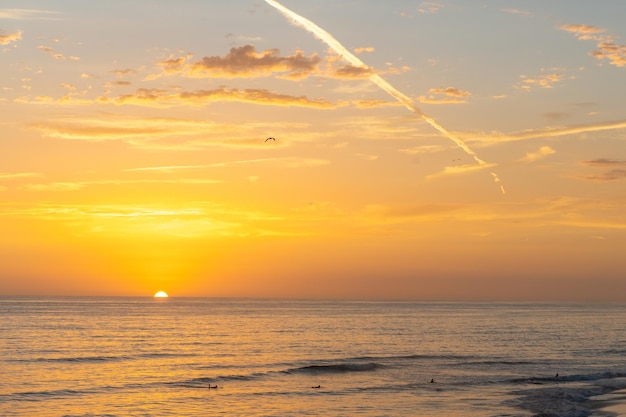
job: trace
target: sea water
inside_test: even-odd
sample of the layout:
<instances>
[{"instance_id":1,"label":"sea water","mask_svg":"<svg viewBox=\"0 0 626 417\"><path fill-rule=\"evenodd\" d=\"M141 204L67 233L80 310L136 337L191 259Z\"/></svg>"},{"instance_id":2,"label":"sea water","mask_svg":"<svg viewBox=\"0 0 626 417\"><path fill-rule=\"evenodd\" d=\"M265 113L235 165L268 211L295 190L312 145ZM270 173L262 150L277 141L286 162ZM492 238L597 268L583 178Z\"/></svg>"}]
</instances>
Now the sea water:
<instances>
[{"instance_id":1,"label":"sea water","mask_svg":"<svg viewBox=\"0 0 626 417\"><path fill-rule=\"evenodd\" d=\"M70 416L74 417L179 416L570 416L600 415L590 409L588 398L626 387L626 305L487 303L454 303L168 298L0 298L0 416Z\"/></svg>"}]
</instances>

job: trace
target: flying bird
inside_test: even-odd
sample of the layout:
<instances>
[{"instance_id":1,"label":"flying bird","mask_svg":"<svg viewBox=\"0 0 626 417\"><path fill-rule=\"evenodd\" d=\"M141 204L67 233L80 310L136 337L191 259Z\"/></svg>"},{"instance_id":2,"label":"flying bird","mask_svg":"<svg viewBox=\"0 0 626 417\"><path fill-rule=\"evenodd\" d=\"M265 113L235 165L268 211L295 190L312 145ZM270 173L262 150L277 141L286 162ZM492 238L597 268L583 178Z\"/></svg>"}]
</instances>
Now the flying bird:
<instances>
[{"instance_id":1,"label":"flying bird","mask_svg":"<svg viewBox=\"0 0 626 417\"><path fill-rule=\"evenodd\" d=\"M269 137L265 140L266 143L269 139L270 140L276 141L277 140L273 137Z\"/></svg>"}]
</instances>

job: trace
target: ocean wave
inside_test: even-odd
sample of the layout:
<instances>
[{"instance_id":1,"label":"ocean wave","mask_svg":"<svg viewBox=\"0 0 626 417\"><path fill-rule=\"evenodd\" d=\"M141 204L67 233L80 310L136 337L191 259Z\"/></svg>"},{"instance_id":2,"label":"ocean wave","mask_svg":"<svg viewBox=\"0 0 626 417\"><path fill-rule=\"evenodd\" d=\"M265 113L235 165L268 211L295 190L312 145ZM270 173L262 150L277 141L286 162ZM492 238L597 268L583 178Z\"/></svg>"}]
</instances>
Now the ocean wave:
<instances>
[{"instance_id":1,"label":"ocean wave","mask_svg":"<svg viewBox=\"0 0 626 417\"><path fill-rule=\"evenodd\" d=\"M19 392L0 396L0 402L4 402L1 400L28 401L45 401L53 399L72 397L83 395L91 393L90 391L86 391L67 389L60 389L58 390L28 391L24 392Z\"/></svg>"},{"instance_id":2,"label":"ocean wave","mask_svg":"<svg viewBox=\"0 0 626 417\"><path fill-rule=\"evenodd\" d=\"M577 376L574 381L594 381L583 388L578 385L572 386L561 385L555 386L521 390L512 393L519 397L505 402L510 405L533 412L540 416L563 417L586 417L593 414L588 401L590 398L626 388L626 382L623 375L616 373L609 372L600 374L593 374L586 376Z\"/></svg>"},{"instance_id":3,"label":"ocean wave","mask_svg":"<svg viewBox=\"0 0 626 417\"><path fill-rule=\"evenodd\" d=\"M309 365L295 368L291 368L283 372L286 373L335 373L358 372L366 372L376 370L384 365L374 362L368 362L366 363L341 363L317 365Z\"/></svg>"},{"instance_id":4,"label":"ocean wave","mask_svg":"<svg viewBox=\"0 0 626 417\"><path fill-rule=\"evenodd\" d=\"M561 375L557 374L554 376L516 378L511 380L512 383L525 384L534 384L539 385L558 382L591 382L609 379L626 378L626 373L620 372L614 372L608 371L599 373L583 374Z\"/></svg>"},{"instance_id":5,"label":"ocean wave","mask_svg":"<svg viewBox=\"0 0 626 417\"><path fill-rule=\"evenodd\" d=\"M54 358L41 357L29 359L17 359L13 361L18 362L46 362L55 363L59 362L64 363L75 363L98 362L110 362L128 360L133 358L129 356L85 356L83 357L52 357Z\"/></svg>"},{"instance_id":6,"label":"ocean wave","mask_svg":"<svg viewBox=\"0 0 626 417\"><path fill-rule=\"evenodd\" d=\"M29 363L37 362L60 363L89 363L112 362L135 360L139 358L165 358L198 356L194 354L168 353L143 353L145 354L131 355L120 355L116 356L106 355L82 356L58 357L40 357L24 359L11 359L10 362Z\"/></svg>"}]
</instances>

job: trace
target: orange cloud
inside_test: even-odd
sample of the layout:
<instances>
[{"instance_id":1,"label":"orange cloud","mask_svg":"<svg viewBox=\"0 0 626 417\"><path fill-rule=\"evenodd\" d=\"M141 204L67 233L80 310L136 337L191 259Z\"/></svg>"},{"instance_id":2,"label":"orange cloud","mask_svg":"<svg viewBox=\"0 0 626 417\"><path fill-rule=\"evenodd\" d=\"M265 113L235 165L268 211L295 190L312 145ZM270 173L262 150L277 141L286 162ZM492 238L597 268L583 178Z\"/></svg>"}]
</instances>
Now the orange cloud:
<instances>
[{"instance_id":1,"label":"orange cloud","mask_svg":"<svg viewBox=\"0 0 626 417\"><path fill-rule=\"evenodd\" d=\"M359 67L351 65L345 65L335 71L333 75L337 78L356 79L366 79L377 73L371 68L367 67Z\"/></svg>"},{"instance_id":2,"label":"orange cloud","mask_svg":"<svg viewBox=\"0 0 626 417\"><path fill-rule=\"evenodd\" d=\"M72 60L76 61L81 59L80 58L75 56L66 56L62 54L55 52L55 50L51 47L41 45L37 47L37 48L44 52L49 54L56 59L63 60L67 59L68 60Z\"/></svg>"},{"instance_id":3,"label":"orange cloud","mask_svg":"<svg viewBox=\"0 0 626 417\"><path fill-rule=\"evenodd\" d=\"M7 45L13 42L15 42L21 39L22 32L21 31L17 31L12 33L6 34L2 31L0 31L0 45Z\"/></svg>"},{"instance_id":4,"label":"orange cloud","mask_svg":"<svg viewBox=\"0 0 626 417\"><path fill-rule=\"evenodd\" d=\"M188 64L185 58L170 59L157 64L163 69L165 75L184 73L191 77L204 78L221 78L258 77L270 76L275 73L281 73L283 78L300 79L318 71L318 66L322 59L316 53L307 58L300 50L289 56L280 56L278 48L258 52L253 45L246 45L232 49L226 56L216 56L204 57L199 61Z\"/></svg>"},{"instance_id":5,"label":"orange cloud","mask_svg":"<svg viewBox=\"0 0 626 417\"><path fill-rule=\"evenodd\" d=\"M447 87L446 89L442 88L430 89L429 92L431 94L445 95L455 97L468 97L472 94L468 92L463 90L457 89L453 87Z\"/></svg>"},{"instance_id":6,"label":"orange cloud","mask_svg":"<svg viewBox=\"0 0 626 417\"><path fill-rule=\"evenodd\" d=\"M373 52L374 50L374 48L372 47L362 47L358 48L355 48L354 51L356 54L360 54L366 52Z\"/></svg>"},{"instance_id":7,"label":"orange cloud","mask_svg":"<svg viewBox=\"0 0 626 417\"><path fill-rule=\"evenodd\" d=\"M612 122L584 125L578 125L562 127L551 127L540 129L531 129L518 132L514 132L509 134L477 134L476 132L468 133L467 137L484 144L496 144L508 142L527 140L541 137L544 138L555 137L590 132L611 130L626 129L626 121L618 121Z\"/></svg>"},{"instance_id":8,"label":"orange cloud","mask_svg":"<svg viewBox=\"0 0 626 417\"><path fill-rule=\"evenodd\" d=\"M542 146L539 150L535 152L531 152L527 153L525 157L521 158L518 162L523 163L531 163L544 158L557 152L549 146Z\"/></svg>"},{"instance_id":9,"label":"orange cloud","mask_svg":"<svg viewBox=\"0 0 626 417\"><path fill-rule=\"evenodd\" d=\"M598 38L597 34L605 32L605 30L600 28L584 24L565 24L559 28L568 32L575 33L580 40L584 40L593 39L597 40Z\"/></svg>"},{"instance_id":10,"label":"orange cloud","mask_svg":"<svg viewBox=\"0 0 626 417\"><path fill-rule=\"evenodd\" d=\"M429 90L429 96L420 96L419 101L426 104L459 104L466 103L465 98L471 96L469 92L452 87L448 87L444 88L433 88Z\"/></svg>"},{"instance_id":11,"label":"orange cloud","mask_svg":"<svg viewBox=\"0 0 626 417\"><path fill-rule=\"evenodd\" d=\"M520 76L522 79L521 83L517 85L523 89L529 90L533 87L549 88L553 88L554 84L562 80L563 75L558 73L554 73L533 77L528 77L524 75Z\"/></svg>"},{"instance_id":12,"label":"orange cloud","mask_svg":"<svg viewBox=\"0 0 626 417\"><path fill-rule=\"evenodd\" d=\"M606 59L609 60L610 64L618 67L622 67L626 66L626 45L615 44L613 40L617 37L604 34L605 29L583 24L567 24L561 26L560 29L575 34L579 40L592 40L597 41L597 49L590 52L590 55L600 60Z\"/></svg>"},{"instance_id":13,"label":"orange cloud","mask_svg":"<svg viewBox=\"0 0 626 417\"><path fill-rule=\"evenodd\" d=\"M211 102L228 101L233 101L282 106L298 106L324 109L331 108L336 108L336 105L323 99L310 99L304 96L294 96L276 93L263 89L230 89L221 87L213 90L202 90L179 92L172 92L168 90L141 88L134 93L111 98L102 96L97 99L99 103L122 105L129 104L147 106L165 107L175 105L183 105L187 104L204 105Z\"/></svg>"}]
</instances>

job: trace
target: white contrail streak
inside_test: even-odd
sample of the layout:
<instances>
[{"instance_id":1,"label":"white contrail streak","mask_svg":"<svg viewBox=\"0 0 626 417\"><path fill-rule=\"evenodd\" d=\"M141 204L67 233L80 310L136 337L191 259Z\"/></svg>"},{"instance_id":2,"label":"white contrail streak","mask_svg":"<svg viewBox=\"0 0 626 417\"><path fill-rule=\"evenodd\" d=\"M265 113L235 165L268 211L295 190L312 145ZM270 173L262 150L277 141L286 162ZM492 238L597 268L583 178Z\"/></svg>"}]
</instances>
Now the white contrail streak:
<instances>
[{"instance_id":1,"label":"white contrail streak","mask_svg":"<svg viewBox=\"0 0 626 417\"><path fill-rule=\"evenodd\" d=\"M418 115L439 132L452 141L475 160L478 165L484 168L494 166L479 158L477 154L461 139L457 137L445 128L430 116L425 113L407 96L398 90L377 74L368 77L371 81L394 98L405 106L410 111ZM352 65L357 67L368 68L366 64L348 50L329 33L312 22L287 8L280 3L274 0L265 0L268 4L276 9L292 22L310 32L329 47ZM497 174L490 172L494 179L500 186L502 193L506 192L501 184Z\"/></svg>"}]
</instances>

